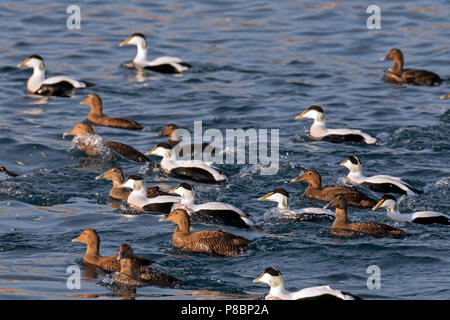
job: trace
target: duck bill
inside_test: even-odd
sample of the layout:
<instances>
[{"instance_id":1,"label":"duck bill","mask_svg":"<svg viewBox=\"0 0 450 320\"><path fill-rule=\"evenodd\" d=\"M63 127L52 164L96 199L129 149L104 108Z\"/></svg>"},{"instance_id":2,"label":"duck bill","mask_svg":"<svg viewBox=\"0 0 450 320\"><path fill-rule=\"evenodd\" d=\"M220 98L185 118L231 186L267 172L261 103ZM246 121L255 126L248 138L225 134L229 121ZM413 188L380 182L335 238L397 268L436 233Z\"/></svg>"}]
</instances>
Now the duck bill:
<instances>
[{"instance_id":1,"label":"duck bill","mask_svg":"<svg viewBox=\"0 0 450 320\"><path fill-rule=\"evenodd\" d=\"M62 136L64 139L66 136L70 136L74 135L72 132L72 130L69 131L65 132L64 132Z\"/></svg>"},{"instance_id":2,"label":"duck bill","mask_svg":"<svg viewBox=\"0 0 450 320\"><path fill-rule=\"evenodd\" d=\"M345 160L341 162L340 161L339 165L344 167L347 165L345 165L347 161L348 160Z\"/></svg>"},{"instance_id":3,"label":"duck bill","mask_svg":"<svg viewBox=\"0 0 450 320\"><path fill-rule=\"evenodd\" d=\"M326 204L323 208L324 209L329 209L332 205L332 201L330 201L330 202Z\"/></svg>"},{"instance_id":4,"label":"duck bill","mask_svg":"<svg viewBox=\"0 0 450 320\"><path fill-rule=\"evenodd\" d=\"M381 58L380 57L380 61L384 61L388 59L388 55L385 56Z\"/></svg>"},{"instance_id":5,"label":"duck bill","mask_svg":"<svg viewBox=\"0 0 450 320\"><path fill-rule=\"evenodd\" d=\"M301 181L301 176L300 176L298 177L297 177L293 179L290 180L291 184L292 183L296 182Z\"/></svg>"},{"instance_id":6,"label":"duck bill","mask_svg":"<svg viewBox=\"0 0 450 320\"><path fill-rule=\"evenodd\" d=\"M307 110L303 111L302 113L295 117L296 121L298 119L302 119L304 115L309 111Z\"/></svg>"},{"instance_id":7,"label":"duck bill","mask_svg":"<svg viewBox=\"0 0 450 320\"><path fill-rule=\"evenodd\" d=\"M156 146L149 151L144 154L146 155L153 155L153 152L158 148Z\"/></svg>"},{"instance_id":8,"label":"duck bill","mask_svg":"<svg viewBox=\"0 0 450 320\"><path fill-rule=\"evenodd\" d=\"M71 242L81 242L79 239L79 237L72 239Z\"/></svg>"},{"instance_id":9,"label":"duck bill","mask_svg":"<svg viewBox=\"0 0 450 320\"><path fill-rule=\"evenodd\" d=\"M260 280L264 275L264 273L260 275L260 276L253 280L253 283L257 283L261 281Z\"/></svg>"},{"instance_id":10,"label":"duck bill","mask_svg":"<svg viewBox=\"0 0 450 320\"><path fill-rule=\"evenodd\" d=\"M168 191L168 193L173 194L178 194L174 191L177 190L178 186L174 188L173 188Z\"/></svg>"},{"instance_id":11,"label":"duck bill","mask_svg":"<svg viewBox=\"0 0 450 320\"><path fill-rule=\"evenodd\" d=\"M19 68L20 68L24 67L29 60L29 58L26 59L16 66Z\"/></svg>"},{"instance_id":12,"label":"duck bill","mask_svg":"<svg viewBox=\"0 0 450 320\"><path fill-rule=\"evenodd\" d=\"M127 45L129 40L130 40L130 38L129 36L126 40L122 41L119 45L119 47L122 47Z\"/></svg>"},{"instance_id":13,"label":"duck bill","mask_svg":"<svg viewBox=\"0 0 450 320\"><path fill-rule=\"evenodd\" d=\"M171 220L167 219L170 217L164 217L158 220L160 222L166 222Z\"/></svg>"},{"instance_id":14,"label":"duck bill","mask_svg":"<svg viewBox=\"0 0 450 320\"><path fill-rule=\"evenodd\" d=\"M372 209L372 211L375 211L376 210L381 206L384 201L384 199L381 199Z\"/></svg>"},{"instance_id":15,"label":"duck bill","mask_svg":"<svg viewBox=\"0 0 450 320\"><path fill-rule=\"evenodd\" d=\"M262 197L261 197L256 200L260 201L264 201L268 199L267 198L271 196L273 193L274 192L271 192L267 194Z\"/></svg>"},{"instance_id":16,"label":"duck bill","mask_svg":"<svg viewBox=\"0 0 450 320\"><path fill-rule=\"evenodd\" d=\"M95 177L95 181L96 180L104 179L104 177L106 173L104 173L100 175Z\"/></svg>"},{"instance_id":17,"label":"duck bill","mask_svg":"<svg viewBox=\"0 0 450 320\"><path fill-rule=\"evenodd\" d=\"M87 98L85 99L78 104L87 105Z\"/></svg>"},{"instance_id":18,"label":"duck bill","mask_svg":"<svg viewBox=\"0 0 450 320\"><path fill-rule=\"evenodd\" d=\"M450 98L450 94L448 94L441 96L440 99L442 100Z\"/></svg>"}]
</instances>

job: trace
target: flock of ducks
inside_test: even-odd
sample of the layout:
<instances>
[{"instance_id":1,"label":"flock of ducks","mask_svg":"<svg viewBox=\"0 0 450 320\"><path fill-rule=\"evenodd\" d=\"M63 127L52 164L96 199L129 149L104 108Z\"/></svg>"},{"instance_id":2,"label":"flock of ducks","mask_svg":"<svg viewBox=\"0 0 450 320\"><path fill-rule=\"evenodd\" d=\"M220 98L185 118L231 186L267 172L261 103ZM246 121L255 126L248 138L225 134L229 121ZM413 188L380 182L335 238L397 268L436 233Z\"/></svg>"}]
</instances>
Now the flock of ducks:
<instances>
[{"instance_id":1,"label":"flock of ducks","mask_svg":"<svg viewBox=\"0 0 450 320\"><path fill-rule=\"evenodd\" d=\"M309 207L291 211L288 191L282 188L277 188L256 200L277 202L277 209L282 216L302 220L324 219L333 222L329 234L341 237L352 238L364 235L380 238L385 237L399 238L407 236L406 232L385 224L370 222L351 222L348 217L348 206L376 210L380 208L386 209L388 217L397 221L427 224L434 223L449 225L449 216L438 212L428 211L400 214L396 198L391 194L416 195L423 193L396 177L384 175L364 176L360 160L355 156L351 156L339 163L350 171L342 181L348 184L366 187L375 192L386 193L380 200L373 199L354 187L342 185L323 187L321 176L316 170L308 170L289 182L303 182L308 184L304 196L313 200L326 203L325 207ZM134 210L166 215L158 221L174 223L176 227L172 237L172 245L184 252L223 256L235 256L246 250L252 240L217 229L191 232L191 221L200 221L243 228L257 228L257 219L232 205L220 202L196 203L194 188L191 184L184 182L166 192L155 186L147 188L141 176L133 174L126 179L120 167L113 167L95 179L105 179L112 181L109 197L113 200L124 201ZM162 133L169 141L160 143L144 154L124 143L92 139L96 135L91 125L130 130L142 130L142 125L127 117L113 118L104 114L102 100L97 94L89 94L81 103L91 107L86 121L78 123L62 136L74 136L73 143L81 151L91 157L98 157L107 149L129 160L141 163L149 162L149 156L161 157L160 168L173 177L204 183L227 183L228 176L212 164L198 160L179 160L185 150L202 152L208 147L217 152L223 151L208 144L183 146L177 134L178 125L168 124ZM82 262L88 265L93 265L111 273L113 282L119 285L134 286L155 285L165 287L186 286L185 282L169 275L155 272L152 268L154 261L134 255L133 249L127 244L121 244L118 253L106 257L100 256L100 237L94 229L86 229L72 242L81 242L87 246ZM45 78L44 60L38 55L32 55L17 66L32 68L33 72L26 85L30 94L49 96L68 96L73 90L89 87L95 84L65 76ZM357 296L325 286L307 288L296 292L290 292L285 289L281 273L273 267L269 267L252 282L269 284L270 290L265 299L295 300L300 299L339 299L346 300L359 299ZM349 141L375 145L377 139L357 129L330 129L326 127L324 110L319 106L311 106L294 119L313 119L309 134L313 138L336 143ZM176 57L162 57L147 61L147 42L144 35L135 33L119 44L120 46L135 45L138 52L129 67L170 74L183 73L190 69L191 65ZM440 76L425 70L403 69L403 53L398 49L392 49L384 59L393 59L393 68L384 75L386 81L397 84L433 85L442 83ZM12 177L17 175L0 166L0 171ZM450 93L440 98L450 98Z\"/></svg>"}]
</instances>

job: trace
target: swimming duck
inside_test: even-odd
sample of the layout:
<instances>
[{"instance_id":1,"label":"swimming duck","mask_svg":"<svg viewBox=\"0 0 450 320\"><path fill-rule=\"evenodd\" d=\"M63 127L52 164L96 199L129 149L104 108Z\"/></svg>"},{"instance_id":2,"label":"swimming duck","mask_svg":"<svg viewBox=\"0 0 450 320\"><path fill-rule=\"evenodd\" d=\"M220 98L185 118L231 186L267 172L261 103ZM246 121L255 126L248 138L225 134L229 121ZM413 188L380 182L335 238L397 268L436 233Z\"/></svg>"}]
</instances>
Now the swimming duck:
<instances>
[{"instance_id":1,"label":"swimming duck","mask_svg":"<svg viewBox=\"0 0 450 320\"><path fill-rule=\"evenodd\" d=\"M132 248L127 244L122 244L117 255L116 259L120 261L120 271L113 274L112 278L115 284L122 286L137 286L155 285L161 287L170 287L172 288L178 285L184 285L184 282L164 273L155 273L151 272L143 273L136 272L135 262L136 258Z\"/></svg>"},{"instance_id":2,"label":"swimming duck","mask_svg":"<svg viewBox=\"0 0 450 320\"><path fill-rule=\"evenodd\" d=\"M373 212L379 208L385 208L387 211L387 216L392 219L396 221L405 222L409 222L428 225L429 224L438 223L436 224L450 225L450 216L444 214L439 212L433 211L423 211L406 214L399 213L399 207L396 198L390 195L384 195L380 201L372 208Z\"/></svg>"},{"instance_id":3,"label":"swimming duck","mask_svg":"<svg viewBox=\"0 0 450 320\"><path fill-rule=\"evenodd\" d=\"M362 208L372 208L377 202L355 188L351 187L343 186L334 186L326 188L322 188L322 183L320 174L315 170L308 170L298 177L290 181L293 182L302 181L308 183L308 187L305 191L305 196L314 200L324 201L328 202L334 199L336 196L340 194L344 195L349 205Z\"/></svg>"},{"instance_id":4,"label":"swimming duck","mask_svg":"<svg viewBox=\"0 0 450 320\"><path fill-rule=\"evenodd\" d=\"M362 172L362 168L361 164L359 160L356 156L350 156L339 164L349 169L349 172L344 179L346 183L358 185L363 185L367 187L371 190L376 192L391 193L403 194L410 195L414 195L423 193L423 192L412 187L404 182L400 178L386 175L377 175L369 177L365 177Z\"/></svg>"},{"instance_id":5,"label":"swimming duck","mask_svg":"<svg viewBox=\"0 0 450 320\"><path fill-rule=\"evenodd\" d=\"M331 286L321 286L305 288L296 292L290 292L285 289L283 279L280 271L272 267L269 267L257 278L252 281L255 283L264 283L270 286L270 290L268 294L265 298L265 300L360 300L362 299L350 293L338 290L331 289Z\"/></svg>"},{"instance_id":6,"label":"swimming duck","mask_svg":"<svg viewBox=\"0 0 450 320\"><path fill-rule=\"evenodd\" d=\"M85 153L89 156L96 157L101 154L101 146L112 150L127 159L130 160L141 163L149 162L148 158L137 150L130 146L122 143L110 141L102 142L100 137L95 135L95 133L91 126L86 123L80 122L74 126L71 130L64 133L63 138L66 136L75 136L74 140L78 149ZM98 144L99 138L101 145Z\"/></svg>"},{"instance_id":7,"label":"swimming duck","mask_svg":"<svg viewBox=\"0 0 450 320\"><path fill-rule=\"evenodd\" d=\"M27 88L29 93L34 94L48 96L66 96L73 90L79 88L84 88L88 86L93 86L93 84L85 81L75 80L66 76L56 76L45 79L45 68L43 58L38 55L32 55L16 66L19 68L26 67L33 68L33 72L27 83Z\"/></svg>"},{"instance_id":8,"label":"swimming duck","mask_svg":"<svg viewBox=\"0 0 450 320\"><path fill-rule=\"evenodd\" d=\"M389 237L396 238L407 236L407 233L399 229L389 226L389 225L372 222L351 222L347 216L347 201L343 195L338 195L335 199L328 203L325 208L332 206L336 208L335 215L336 217L331 228L330 233L339 236L350 236L354 237L356 234L360 233L377 238Z\"/></svg>"},{"instance_id":9,"label":"swimming duck","mask_svg":"<svg viewBox=\"0 0 450 320\"><path fill-rule=\"evenodd\" d=\"M277 203L279 205L277 207L282 215L286 217L294 218L298 218L301 220L314 220L318 218L330 218L334 219L334 213L330 210L325 209L321 208L309 207L298 209L294 211L289 209L290 202L289 197L289 193L285 189L281 188L277 188L262 197L258 198L258 201L272 201Z\"/></svg>"},{"instance_id":10,"label":"swimming duck","mask_svg":"<svg viewBox=\"0 0 450 320\"><path fill-rule=\"evenodd\" d=\"M147 43L146 39L144 35L140 33L135 33L119 44L120 47L127 45L135 45L137 48L137 53L133 61L133 62L136 67L146 69L152 71L161 73L172 74L181 73L187 71L192 66L178 58L174 57L163 56L150 61L147 60Z\"/></svg>"},{"instance_id":11,"label":"swimming duck","mask_svg":"<svg viewBox=\"0 0 450 320\"><path fill-rule=\"evenodd\" d=\"M377 142L377 139L359 130L349 129L330 129L326 128L325 120L324 111L321 107L317 106L310 106L307 110L303 111L300 115L296 116L295 119L302 119L306 118L313 119L314 121L310 128L310 133L311 137L334 143L340 143L348 141L353 142L363 142L367 144L373 144Z\"/></svg>"},{"instance_id":12,"label":"swimming duck","mask_svg":"<svg viewBox=\"0 0 450 320\"><path fill-rule=\"evenodd\" d=\"M79 242L87 244L87 249L83 257L83 262L92 265L97 266L101 268L106 271L112 272L116 272L120 271L120 264L117 259L118 255L116 254L105 257L101 256L99 251L100 245L100 238L97 232L93 229L85 229L78 237L73 239L72 242ZM144 258L139 257L135 257L134 265L136 272L141 273L147 272L150 264L155 263L152 260Z\"/></svg>"},{"instance_id":13,"label":"swimming duck","mask_svg":"<svg viewBox=\"0 0 450 320\"><path fill-rule=\"evenodd\" d=\"M426 70L412 69L403 69L404 60L403 58L403 54L400 49L394 48L385 56L380 60L383 61L388 59L393 61L393 66L392 70L385 73L384 78L387 82L398 84L403 84L426 85L432 86L435 84L439 84L444 81L436 74L432 72Z\"/></svg>"},{"instance_id":14,"label":"swimming duck","mask_svg":"<svg viewBox=\"0 0 450 320\"><path fill-rule=\"evenodd\" d=\"M190 219L188 213L183 209L176 209L171 212L168 217L159 220L162 221L170 221L178 225L174 233L172 239L172 244L176 247L184 251L208 254L213 254L223 256L234 256L247 249L248 245L251 241L242 237L231 234L222 230L204 230L193 233L190 232Z\"/></svg>"},{"instance_id":15,"label":"swimming duck","mask_svg":"<svg viewBox=\"0 0 450 320\"><path fill-rule=\"evenodd\" d=\"M195 204L194 201L195 197L193 187L186 183L182 183L168 192L180 195L181 199L179 203L175 203L171 209L172 211L179 208L186 210L191 217L191 218L199 218L202 220L208 220L217 221L226 225L247 228L254 225L255 221L253 217L232 205L219 202L211 202L200 204Z\"/></svg>"},{"instance_id":16,"label":"swimming duck","mask_svg":"<svg viewBox=\"0 0 450 320\"><path fill-rule=\"evenodd\" d=\"M177 160L176 157L172 151L172 147L166 143L160 143L152 149L144 154L147 155L152 155L161 156L162 158L160 165L163 170L172 175L180 178L193 180L194 181L206 183L219 183L224 182L228 179L226 175L210 163L197 160Z\"/></svg>"},{"instance_id":17,"label":"swimming duck","mask_svg":"<svg viewBox=\"0 0 450 320\"><path fill-rule=\"evenodd\" d=\"M441 100L448 99L450 99L450 93L447 94L440 97Z\"/></svg>"},{"instance_id":18,"label":"swimming duck","mask_svg":"<svg viewBox=\"0 0 450 320\"><path fill-rule=\"evenodd\" d=\"M15 177L18 176L18 175L10 171L3 166L0 166L0 172L2 172L11 177Z\"/></svg>"},{"instance_id":19,"label":"swimming duck","mask_svg":"<svg viewBox=\"0 0 450 320\"><path fill-rule=\"evenodd\" d=\"M145 185L141 177L137 175L131 175L120 187L132 188L132 190L127 199L127 203L132 207L141 210L150 212L169 213L174 203L180 201L180 197L176 196L166 195L159 195L155 197L151 198L148 197Z\"/></svg>"},{"instance_id":20,"label":"swimming duck","mask_svg":"<svg viewBox=\"0 0 450 320\"><path fill-rule=\"evenodd\" d=\"M131 119L122 117L118 118L112 118L107 116L103 114L103 107L101 98L96 94L89 94L86 99L81 102L80 104L90 105L91 109L88 115L88 121L93 124L99 126L111 127L123 129L134 130L142 130L142 126L138 123Z\"/></svg>"},{"instance_id":21,"label":"swimming duck","mask_svg":"<svg viewBox=\"0 0 450 320\"><path fill-rule=\"evenodd\" d=\"M96 180L103 179L111 180L113 182L113 186L110 191L109 195L111 199L120 201L125 200L126 201L131 191L129 188L121 187L124 182L124 175L122 169L118 167L112 167L104 173L100 175L95 178ZM169 194L164 192L157 186L146 189L147 197L149 198L153 198L160 195L167 195Z\"/></svg>"}]
</instances>

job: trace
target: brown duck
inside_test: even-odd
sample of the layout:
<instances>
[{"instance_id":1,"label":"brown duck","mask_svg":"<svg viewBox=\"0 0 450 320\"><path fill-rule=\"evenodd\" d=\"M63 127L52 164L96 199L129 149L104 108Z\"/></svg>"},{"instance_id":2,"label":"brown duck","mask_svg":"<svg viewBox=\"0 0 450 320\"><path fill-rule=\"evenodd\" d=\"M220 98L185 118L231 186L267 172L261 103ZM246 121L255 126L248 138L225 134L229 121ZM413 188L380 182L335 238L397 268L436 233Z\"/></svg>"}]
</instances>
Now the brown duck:
<instances>
[{"instance_id":1,"label":"brown duck","mask_svg":"<svg viewBox=\"0 0 450 320\"><path fill-rule=\"evenodd\" d=\"M354 237L358 233L365 234L377 238L389 237L394 238L400 238L408 235L408 233L396 228L389 226L389 225L372 222L352 222L348 220L347 209L347 201L343 195L340 195L326 205L326 209L330 206L335 207L335 220L331 228L330 233L334 235L348 237Z\"/></svg>"},{"instance_id":2,"label":"brown duck","mask_svg":"<svg viewBox=\"0 0 450 320\"><path fill-rule=\"evenodd\" d=\"M94 94L89 94L85 100L80 103L85 104L90 106L91 110L88 116L88 121L94 125L110 127L132 130L142 130L142 126L138 123L131 119L122 117L118 118L112 118L107 116L103 114L103 108L101 99L98 95Z\"/></svg>"},{"instance_id":3,"label":"brown duck","mask_svg":"<svg viewBox=\"0 0 450 320\"><path fill-rule=\"evenodd\" d=\"M2 172L11 177L14 177L18 176L18 175L8 170L3 166L0 166L0 172Z\"/></svg>"},{"instance_id":4,"label":"brown duck","mask_svg":"<svg viewBox=\"0 0 450 320\"><path fill-rule=\"evenodd\" d=\"M194 233L190 233L190 221L188 213L183 209L176 209L171 212L168 217L160 220L161 221L170 221L178 225L174 233L172 239L172 244L176 247L184 251L208 254L213 254L223 256L234 256L247 249L248 245L251 241L242 237L231 234L221 230L204 230Z\"/></svg>"},{"instance_id":5,"label":"brown duck","mask_svg":"<svg viewBox=\"0 0 450 320\"><path fill-rule=\"evenodd\" d=\"M112 272L116 272L120 271L120 264L117 258L119 256L116 254L105 257L101 256L99 252L100 244L100 238L97 233L94 229L85 229L78 237L73 239L72 242L79 242L87 244L87 249L83 257L83 262L88 264L97 266L101 268L106 271ZM141 273L147 272L150 264L155 263L152 260L144 258L139 257L135 257L135 264L136 272Z\"/></svg>"},{"instance_id":6,"label":"brown duck","mask_svg":"<svg viewBox=\"0 0 450 320\"><path fill-rule=\"evenodd\" d=\"M308 187L305 191L305 196L314 200L324 201L328 202L334 199L337 195L341 194L344 195L346 200L349 205L362 208L372 208L377 202L355 188L351 187L343 186L334 186L326 188L322 188L322 183L320 174L314 170L308 170L298 177L290 181L293 182L302 181L308 183Z\"/></svg>"},{"instance_id":7,"label":"brown duck","mask_svg":"<svg viewBox=\"0 0 450 320\"><path fill-rule=\"evenodd\" d=\"M398 84L430 85L439 84L443 81L437 74L426 70L414 69L403 69L404 59L401 50L394 48L383 58L380 60L383 61L388 59L393 61L393 67L391 71L386 72L384 76L385 80L391 83Z\"/></svg>"},{"instance_id":8,"label":"brown duck","mask_svg":"<svg viewBox=\"0 0 450 320\"><path fill-rule=\"evenodd\" d=\"M183 281L169 275L162 273L140 273L136 271L136 257L134 255L133 249L127 244L121 244L116 260L119 260L120 264L120 271L113 274L112 278L116 284L127 286L139 286L154 285L162 287L174 287L177 285L186 285Z\"/></svg>"},{"instance_id":9,"label":"brown duck","mask_svg":"<svg viewBox=\"0 0 450 320\"><path fill-rule=\"evenodd\" d=\"M101 144L106 148L111 149L125 158L137 162L142 163L149 162L148 158L137 150L130 146L122 143L110 141L106 141ZM94 135L95 133L91 126L86 123L80 122L73 127L70 131L64 133L62 137L69 136L77 136ZM79 140L76 144L79 150L85 153L89 156L95 157L99 156L101 152L100 148L96 145L87 143L83 140Z\"/></svg>"}]
</instances>

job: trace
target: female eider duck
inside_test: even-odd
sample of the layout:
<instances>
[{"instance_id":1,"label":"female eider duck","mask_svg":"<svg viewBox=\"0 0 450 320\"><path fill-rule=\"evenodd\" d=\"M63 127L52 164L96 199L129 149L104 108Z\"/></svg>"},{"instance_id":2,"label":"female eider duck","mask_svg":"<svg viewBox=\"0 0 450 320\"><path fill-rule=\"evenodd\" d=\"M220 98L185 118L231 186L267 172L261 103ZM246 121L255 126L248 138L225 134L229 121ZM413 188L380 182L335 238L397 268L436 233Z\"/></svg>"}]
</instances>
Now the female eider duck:
<instances>
[{"instance_id":1,"label":"female eider duck","mask_svg":"<svg viewBox=\"0 0 450 320\"><path fill-rule=\"evenodd\" d=\"M7 169L3 166L0 166L0 172L2 172L11 177L16 177L19 175L17 174L12 172Z\"/></svg>"},{"instance_id":2,"label":"female eider duck","mask_svg":"<svg viewBox=\"0 0 450 320\"><path fill-rule=\"evenodd\" d=\"M296 292L290 292L285 289L284 282L280 271L272 267L269 267L257 278L252 281L255 283L264 283L270 286L270 292L266 295L265 300L360 300L362 299L350 293L338 290L331 289L331 286L321 286L305 288Z\"/></svg>"},{"instance_id":3,"label":"female eider duck","mask_svg":"<svg viewBox=\"0 0 450 320\"><path fill-rule=\"evenodd\" d=\"M160 143L144 155L154 155L163 157L160 163L162 169L173 176L185 179L189 179L194 181L206 183L221 183L227 181L228 177L222 172L210 163L197 160L177 160L177 159L170 145L166 143Z\"/></svg>"},{"instance_id":4,"label":"female eider duck","mask_svg":"<svg viewBox=\"0 0 450 320\"><path fill-rule=\"evenodd\" d=\"M81 122L74 126L71 130L64 133L63 138L66 136L75 136L74 141L78 149L83 152L92 157L96 157L101 154L101 146L107 148L112 150L118 154L129 160L141 163L149 162L148 158L137 150L130 146L122 143L110 141L102 142L100 147L98 143L98 139L102 139L98 136L95 136L95 133L91 126L85 123Z\"/></svg>"},{"instance_id":5,"label":"female eider duck","mask_svg":"<svg viewBox=\"0 0 450 320\"><path fill-rule=\"evenodd\" d=\"M281 188L277 188L262 197L258 198L258 201L272 201L278 204L277 208L282 216L292 218L297 218L303 221L311 220L315 220L319 218L334 219L334 213L330 210L321 208L309 207L299 209L294 211L289 209L290 202L289 197L289 193L285 189Z\"/></svg>"},{"instance_id":6,"label":"female eider duck","mask_svg":"<svg viewBox=\"0 0 450 320\"><path fill-rule=\"evenodd\" d=\"M340 165L346 167L350 171L343 180L347 183L358 185L362 185L367 187L371 190L375 192L390 193L394 193L408 195L414 195L424 193L410 186L400 179L401 178L385 175L377 175L369 177L365 177L362 172L362 168L361 164L359 160L356 156L350 156L345 160L340 163Z\"/></svg>"},{"instance_id":7,"label":"female eider duck","mask_svg":"<svg viewBox=\"0 0 450 320\"><path fill-rule=\"evenodd\" d=\"M171 209L172 211L179 208L186 210L189 215L193 218L198 218L201 220L207 220L216 221L228 225L239 227L247 228L254 225L256 223L253 217L232 205L219 202L211 202L200 204L195 204L194 201L195 197L193 187L186 183L182 183L168 192L180 195L181 199L179 203L175 203Z\"/></svg>"},{"instance_id":8,"label":"female eider duck","mask_svg":"<svg viewBox=\"0 0 450 320\"><path fill-rule=\"evenodd\" d=\"M387 216L392 219L396 221L403 222L412 222L412 223L429 225L434 223L446 225L450 225L450 216L444 214L439 212L433 211L421 211L407 214L403 214L399 212L399 207L396 198L390 195L384 195L380 201L372 208L373 212L379 208L385 208L387 211Z\"/></svg>"},{"instance_id":9,"label":"female eider duck","mask_svg":"<svg viewBox=\"0 0 450 320\"><path fill-rule=\"evenodd\" d=\"M116 128L132 130L142 130L142 126L135 121L128 118L121 117L119 118L112 118L107 116L103 114L103 107L101 98L96 94L89 94L86 99L81 102L80 104L90 105L91 109L88 115L88 121L93 124L99 126L111 127Z\"/></svg>"},{"instance_id":10,"label":"female eider duck","mask_svg":"<svg viewBox=\"0 0 450 320\"><path fill-rule=\"evenodd\" d=\"M112 272L116 272L120 271L120 264L118 260L118 255L116 254L105 257L101 256L99 251L100 245L100 238L97 232L93 229L85 229L78 237L73 239L72 242L78 242L85 243L87 247L86 251L83 257L83 262L92 265L97 266L101 268L106 271ZM139 273L143 273L148 271L150 263L151 264L155 262L151 260L144 258L139 257L135 257L134 262L134 266L135 270Z\"/></svg>"},{"instance_id":11,"label":"female eider duck","mask_svg":"<svg viewBox=\"0 0 450 320\"><path fill-rule=\"evenodd\" d=\"M321 107L317 106L310 106L307 110L303 111L300 115L296 116L295 119L303 119L307 118L315 120L314 121L310 128L310 134L312 138L320 139L326 141L334 143L340 143L348 141L351 142L363 142L367 144L373 144L377 142L377 139L359 130L349 129L330 129L326 128L324 111Z\"/></svg>"},{"instance_id":12,"label":"female eider duck","mask_svg":"<svg viewBox=\"0 0 450 320\"><path fill-rule=\"evenodd\" d=\"M66 96L73 90L79 88L84 88L88 86L93 86L93 84L85 81L75 80L66 76L56 76L45 79L45 68L43 59L38 55L32 55L16 66L19 68L26 67L33 68L33 72L27 83L27 88L29 93L34 94L48 96Z\"/></svg>"},{"instance_id":13,"label":"female eider duck","mask_svg":"<svg viewBox=\"0 0 450 320\"><path fill-rule=\"evenodd\" d=\"M190 219L188 213L183 209L176 209L171 212L168 217L160 219L160 221L169 221L178 225L172 237L172 244L176 247L184 251L207 254L213 254L223 256L233 256L237 255L248 248L248 244L252 241L221 230L204 230L193 233L190 232Z\"/></svg>"},{"instance_id":14,"label":"female eider duck","mask_svg":"<svg viewBox=\"0 0 450 320\"><path fill-rule=\"evenodd\" d=\"M389 225L372 222L352 222L348 220L347 209L347 201L343 195L339 195L324 207L326 208L331 206L336 208L335 215L335 220L330 230L331 234L342 237L355 237L359 233L371 236L377 238L382 238L386 237L397 238L403 237L408 235L408 233L396 228L389 226Z\"/></svg>"},{"instance_id":15,"label":"female eider duck","mask_svg":"<svg viewBox=\"0 0 450 320\"><path fill-rule=\"evenodd\" d=\"M179 280L172 276L161 273L148 272L142 273L137 272L135 265L136 258L132 248L127 244L122 244L117 255L116 259L120 261L120 271L113 274L112 279L116 285L123 286L131 286L138 287L150 285L153 285L161 287L169 287L182 286L186 284L183 281Z\"/></svg>"},{"instance_id":16,"label":"female eider duck","mask_svg":"<svg viewBox=\"0 0 450 320\"><path fill-rule=\"evenodd\" d=\"M388 59L393 61L393 66L392 70L385 73L383 78L388 82L395 84L403 84L426 85L432 86L435 84L439 84L444 81L436 74L432 72L426 70L412 69L403 69L404 60L403 58L403 54L400 49L393 48L387 55L379 60L383 61Z\"/></svg>"},{"instance_id":17,"label":"female eider duck","mask_svg":"<svg viewBox=\"0 0 450 320\"><path fill-rule=\"evenodd\" d=\"M322 183L320 174L315 170L308 170L298 177L290 181L293 182L302 181L308 183L308 187L305 191L305 196L311 199L316 200L329 202L333 199L338 195L342 194L345 198L349 205L361 208L372 208L377 202L355 188L351 187L343 186L335 186L324 188L322 188Z\"/></svg>"},{"instance_id":18,"label":"female eider duck","mask_svg":"<svg viewBox=\"0 0 450 320\"><path fill-rule=\"evenodd\" d=\"M147 43L146 39L144 35L140 33L135 33L119 44L120 47L127 45L135 45L137 48L137 53L134 59L133 58L133 63L137 68L141 68L156 72L168 74L175 74L184 72L191 68L192 66L178 58L174 57L163 56L150 61L147 60Z\"/></svg>"},{"instance_id":19,"label":"female eider duck","mask_svg":"<svg viewBox=\"0 0 450 320\"><path fill-rule=\"evenodd\" d=\"M180 197L176 196L168 195L161 195L151 198L147 197L147 190L145 186L141 177L137 175L131 175L120 187L132 188L132 191L127 198L127 202L130 207L149 212L165 213L169 213L174 203L180 201Z\"/></svg>"},{"instance_id":20,"label":"female eider duck","mask_svg":"<svg viewBox=\"0 0 450 320\"><path fill-rule=\"evenodd\" d=\"M126 200L131 192L132 191L128 188L120 186L124 183L124 175L122 169L118 167L112 167L104 173L100 175L95 178L96 180L103 179L111 180L114 183L109 193L109 197L113 200L119 200L117 201ZM146 193L148 198L153 198L157 196L164 195L170 195L162 191L158 186L154 186L146 189Z\"/></svg>"}]
</instances>

